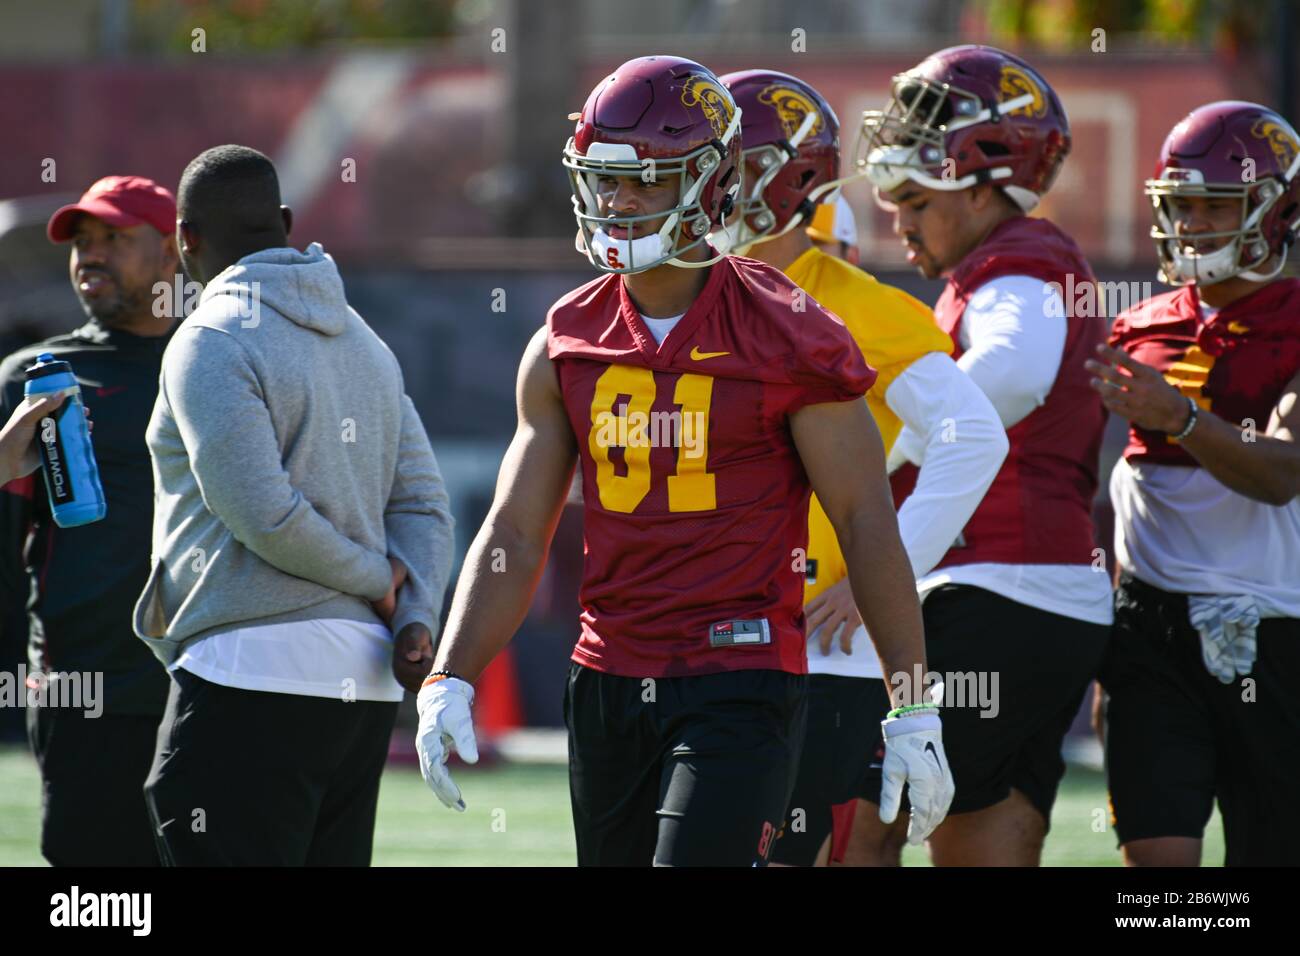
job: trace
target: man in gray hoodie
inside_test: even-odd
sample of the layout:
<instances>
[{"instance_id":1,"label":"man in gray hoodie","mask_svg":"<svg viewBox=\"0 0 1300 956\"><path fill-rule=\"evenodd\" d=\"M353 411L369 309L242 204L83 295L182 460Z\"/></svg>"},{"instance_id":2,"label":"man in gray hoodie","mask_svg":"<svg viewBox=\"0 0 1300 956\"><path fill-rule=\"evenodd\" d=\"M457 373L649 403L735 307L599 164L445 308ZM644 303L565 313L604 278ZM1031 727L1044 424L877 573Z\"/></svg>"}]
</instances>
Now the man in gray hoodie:
<instances>
[{"instance_id":1,"label":"man in gray hoodie","mask_svg":"<svg viewBox=\"0 0 1300 956\"><path fill-rule=\"evenodd\" d=\"M316 243L302 253L288 246L291 211L281 205L276 169L264 155L243 146L207 150L186 167L178 192L178 245L187 274L206 286L195 310L179 327L163 358L158 400L147 432L155 483L152 573L135 611L135 630L170 670L173 682L146 791L164 862L184 865L367 864L370 859L378 786L403 685L416 687L427 668L452 556L452 523L438 466L393 354L347 303L337 267Z\"/></svg>"}]
</instances>

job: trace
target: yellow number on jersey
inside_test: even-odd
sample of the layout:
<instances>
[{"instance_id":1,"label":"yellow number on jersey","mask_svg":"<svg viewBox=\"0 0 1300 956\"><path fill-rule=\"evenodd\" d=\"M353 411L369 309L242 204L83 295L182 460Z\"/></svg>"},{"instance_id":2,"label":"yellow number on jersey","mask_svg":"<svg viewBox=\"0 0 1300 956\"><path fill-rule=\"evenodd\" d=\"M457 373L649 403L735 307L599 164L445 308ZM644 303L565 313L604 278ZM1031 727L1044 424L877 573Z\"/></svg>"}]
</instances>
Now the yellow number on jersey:
<instances>
[{"instance_id":1,"label":"yellow number on jersey","mask_svg":"<svg viewBox=\"0 0 1300 956\"><path fill-rule=\"evenodd\" d=\"M677 460L677 474L667 478L669 510L675 512L714 510L716 505L715 476L707 472L708 438L708 414L711 402L713 377L686 372L679 377L673 398L681 411L680 442Z\"/></svg>"},{"instance_id":2,"label":"yellow number on jersey","mask_svg":"<svg viewBox=\"0 0 1300 956\"><path fill-rule=\"evenodd\" d=\"M597 380L591 408L592 427L589 436L589 451L596 465L597 485L602 505L608 510L630 514L649 492L651 479L649 466L650 444L645 439L645 428L634 430L631 426L640 421L648 422L648 416L655 397L655 384L653 374L648 368L631 366L611 365ZM612 443L606 435L609 424L616 426L618 435L627 434L627 441L623 448L626 475L618 475L609 453ZM619 395L629 395L629 403L617 412L611 412ZM611 422L610 417L613 413L618 417Z\"/></svg>"},{"instance_id":3,"label":"yellow number on jersey","mask_svg":"<svg viewBox=\"0 0 1300 956\"><path fill-rule=\"evenodd\" d=\"M591 407L588 448L596 467L596 482L601 504L609 511L632 513L649 492L651 484L650 457L652 438L650 431L650 411L657 394L653 372L643 367L612 365L597 379ZM713 379L709 376L685 373L678 378L674 393L674 403L680 406L679 442L676 474L666 478L670 512L713 510L716 506L715 476L707 472L708 421ZM621 444L626 473L618 475L609 448ZM624 443L610 441L610 430L627 438ZM629 396L627 404L614 411L619 395Z\"/></svg>"}]
</instances>

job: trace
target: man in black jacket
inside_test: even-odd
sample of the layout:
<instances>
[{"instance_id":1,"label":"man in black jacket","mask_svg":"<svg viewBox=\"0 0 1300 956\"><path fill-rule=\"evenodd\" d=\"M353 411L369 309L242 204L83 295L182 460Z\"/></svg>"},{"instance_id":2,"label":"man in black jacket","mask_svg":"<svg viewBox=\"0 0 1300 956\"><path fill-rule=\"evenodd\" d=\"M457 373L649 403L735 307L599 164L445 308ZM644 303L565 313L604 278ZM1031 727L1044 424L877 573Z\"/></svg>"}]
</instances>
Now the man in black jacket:
<instances>
[{"instance_id":1,"label":"man in black jacket","mask_svg":"<svg viewBox=\"0 0 1300 956\"><path fill-rule=\"evenodd\" d=\"M47 227L52 242L71 242L70 279L89 321L83 327L11 354L0 366L0 422L22 401L24 370L44 351L70 363L94 418L93 444L108 508L104 520L68 530L55 526L40 473L9 482L0 492L0 619L11 620L16 603L28 609L27 727L43 780L42 854L53 865L157 865L158 857L143 792L170 683L165 670L132 631L132 608L149 575L153 500L152 472L145 434L157 394L161 358L181 309L171 294L179 267L174 239L175 203L171 192L142 177L112 176L95 183L77 204L57 210ZM61 682L80 687L80 698L68 707L66 696L50 692Z\"/></svg>"}]
</instances>

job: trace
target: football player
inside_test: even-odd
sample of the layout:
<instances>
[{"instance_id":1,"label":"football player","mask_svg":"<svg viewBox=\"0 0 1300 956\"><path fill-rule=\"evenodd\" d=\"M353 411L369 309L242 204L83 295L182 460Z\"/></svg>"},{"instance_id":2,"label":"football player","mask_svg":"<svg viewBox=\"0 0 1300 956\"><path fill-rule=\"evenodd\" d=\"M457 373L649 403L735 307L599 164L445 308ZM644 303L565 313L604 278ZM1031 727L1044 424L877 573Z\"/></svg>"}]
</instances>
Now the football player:
<instances>
[{"instance_id":1,"label":"football player","mask_svg":"<svg viewBox=\"0 0 1300 956\"><path fill-rule=\"evenodd\" d=\"M713 251L706 236L733 215L740 180L740 110L714 74L690 60L657 55L630 60L600 82L589 96L564 153L584 250L604 275L559 299L524 354L518 381L519 427L501 469L494 503L467 556L433 672L419 695L418 749L425 779L446 806L465 806L444 765L451 747L476 760L470 716L474 679L512 636L528 608L576 464L581 474L586 552L580 625L564 698L578 863L584 865L752 865L765 862L785 811L803 736L806 679L802 564L809 492L815 489L837 532L863 615L888 667L902 670L924 662L919 609L888 493L880 440L862 398L875 379L843 325L810 299L796 312L803 293L775 268ZM891 759L911 788L913 826L926 833L943 817L949 780L936 707L900 692L885 728Z\"/></svg>"},{"instance_id":2,"label":"football player","mask_svg":"<svg viewBox=\"0 0 1300 956\"><path fill-rule=\"evenodd\" d=\"M1114 825L1128 865L1199 865L1203 833L1217 795L1223 821L1227 865L1300 865L1300 706L1295 690L1300 678L1300 446L1300 281L1280 275L1300 223L1300 142L1292 125L1267 107L1232 100L1199 107L1174 126L1163 145L1154 180L1147 181L1163 282L1177 287L1120 315L1092 371L1106 408L1130 421L1129 443L1111 478L1119 584L1115 597L1115 630L1100 680L1105 690L1106 762Z\"/></svg>"},{"instance_id":3,"label":"football player","mask_svg":"<svg viewBox=\"0 0 1300 956\"><path fill-rule=\"evenodd\" d=\"M727 230L724 245L775 267L843 321L878 378L866 400L887 452L904 423L926 439L926 455L917 488L897 516L901 537L917 578L929 572L956 538L997 473L1007 451L1007 436L990 402L947 354L952 343L938 328L928 306L814 246L805 224L824 211L834 213L839 227L838 202L816 203L818 197L838 188L840 159L838 118L820 94L800 79L774 71L750 70L721 77L742 112L744 183L739 215ZM772 861L796 866L828 861L833 806L857 800L867 768L881 743L879 725L890 705L878 658L861 624L833 526L815 495L810 502L805 594L808 629L809 705L805 740L786 823ZM895 808L881 805L878 813L892 821Z\"/></svg>"},{"instance_id":4,"label":"football player","mask_svg":"<svg viewBox=\"0 0 1300 956\"><path fill-rule=\"evenodd\" d=\"M1104 320L1086 299L1076 309L1075 294L1094 285L1091 269L1074 241L1050 221L1026 216L1050 188L1071 145L1067 117L1055 93L1032 66L991 47L967 45L941 50L894 79L887 109L864 114L858 157L915 265L926 277L948 279L934 312L960 366L989 397L1007 431L1010 447L1004 465L955 544L919 583L931 667L948 680L944 714L957 790L951 814L929 842L936 865L1037 865L1064 765L1060 745L1103 656L1112 616L1110 582L1095 554L1091 513L1105 413L1083 364L1104 337ZM870 862L894 862L898 842L872 814L858 813L854 845ZM891 452L892 461L927 462L926 435L905 426ZM900 498L916 472L910 465L894 482Z\"/></svg>"}]
</instances>

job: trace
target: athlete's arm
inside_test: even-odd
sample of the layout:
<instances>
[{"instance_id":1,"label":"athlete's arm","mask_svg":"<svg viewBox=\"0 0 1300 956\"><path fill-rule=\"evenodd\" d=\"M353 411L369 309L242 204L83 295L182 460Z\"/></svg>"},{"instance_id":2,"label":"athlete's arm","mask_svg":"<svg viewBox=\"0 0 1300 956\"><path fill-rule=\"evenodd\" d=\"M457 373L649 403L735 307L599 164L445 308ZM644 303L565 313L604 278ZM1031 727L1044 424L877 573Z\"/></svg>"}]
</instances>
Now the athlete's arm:
<instances>
[{"instance_id":1,"label":"athlete's arm","mask_svg":"<svg viewBox=\"0 0 1300 956\"><path fill-rule=\"evenodd\" d=\"M945 817L954 795L954 785L943 748L941 721L937 708L926 700L923 681L926 665L920 609L913 576L900 537L885 472L881 438L864 401L850 401L806 406L790 416L793 437L814 489L837 534L860 613L881 659L883 673L890 676L892 706L920 705L901 712L892 711L881 724L885 747L879 815L886 825L896 820L905 786L912 806L908 841L919 845Z\"/></svg>"},{"instance_id":2,"label":"athlete's arm","mask_svg":"<svg viewBox=\"0 0 1300 956\"><path fill-rule=\"evenodd\" d=\"M1045 402L1059 371L1067 330L1063 299L1052 285L1027 276L1003 276L987 282L974 293L962 316L963 337L969 344L956 363L992 402L1005 429L1010 429ZM908 426L902 430L888 458L891 472L906 460L920 466L929 447L924 437Z\"/></svg>"},{"instance_id":3,"label":"athlete's arm","mask_svg":"<svg viewBox=\"0 0 1300 956\"><path fill-rule=\"evenodd\" d=\"M994 481L1009 448L1006 432L992 403L948 355L933 352L916 360L892 382L885 396L887 404L914 434L922 437L925 449L915 488L898 511L899 532L917 579L931 571L952 545Z\"/></svg>"},{"instance_id":4,"label":"athlete's arm","mask_svg":"<svg viewBox=\"0 0 1300 956\"><path fill-rule=\"evenodd\" d=\"M911 675L925 673L926 665L920 609L910 564L902 544L884 467L884 456L880 435L864 401L844 401L805 406L790 416L792 436L813 488L837 534L858 609L879 654L885 675L904 675L906 679L892 682L891 696L895 707L923 702L923 689Z\"/></svg>"},{"instance_id":5,"label":"athlete's arm","mask_svg":"<svg viewBox=\"0 0 1300 956\"><path fill-rule=\"evenodd\" d=\"M930 571L950 548L992 484L1009 449L1006 433L991 402L949 356L935 351L915 360L893 380L885 394L886 403L921 444L923 461L914 490L897 515L900 536L917 580ZM818 633L822 654L829 654L837 629L844 652L849 654L858 619L847 578L824 590L806 606L808 633Z\"/></svg>"},{"instance_id":6,"label":"athlete's arm","mask_svg":"<svg viewBox=\"0 0 1300 956\"><path fill-rule=\"evenodd\" d=\"M447 772L446 763L452 748L468 763L477 763L478 755L470 709L474 698L472 683L513 636L524 617L543 570L547 553L567 495L577 453L576 441L564 409L556 371L547 354L547 329L537 331L524 353L517 381L517 428L499 472L494 501L467 554L433 670L416 697L419 722L415 742L424 781L445 806L463 811L465 806L459 788ZM438 674L448 670L459 677Z\"/></svg>"},{"instance_id":7,"label":"athlete's arm","mask_svg":"<svg viewBox=\"0 0 1300 956\"><path fill-rule=\"evenodd\" d=\"M564 408L555 369L547 354L547 329L541 328L529 343L522 361L517 382L517 430L503 460L491 509L470 547L456 588L448 621L435 661L434 670L450 670L472 683L512 637L525 616L543 570L549 547L567 495L577 455L576 441Z\"/></svg>"},{"instance_id":8,"label":"athlete's arm","mask_svg":"<svg viewBox=\"0 0 1300 956\"><path fill-rule=\"evenodd\" d=\"M1300 373L1287 384L1263 434L1255 434L1202 409L1193 428L1180 444L1213 476L1231 490L1254 500L1278 506L1287 504L1300 494L1300 384ZM1103 346L1098 348L1099 361L1089 360L1086 364L1096 377L1091 381L1108 409L1143 428L1177 435L1187 424L1190 412L1186 398L1155 369L1130 357L1125 351Z\"/></svg>"},{"instance_id":9,"label":"athlete's arm","mask_svg":"<svg viewBox=\"0 0 1300 956\"><path fill-rule=\"evenodd\" d=\"M1067 326L1062 298L1052 285L1027 276L1003 276L986 283L973 294L961 320L970 345L956 362L992 402L1004 426L1009 429L1045 402L1056 379L1065 345Z\"/></svg>"}]
</instances>

